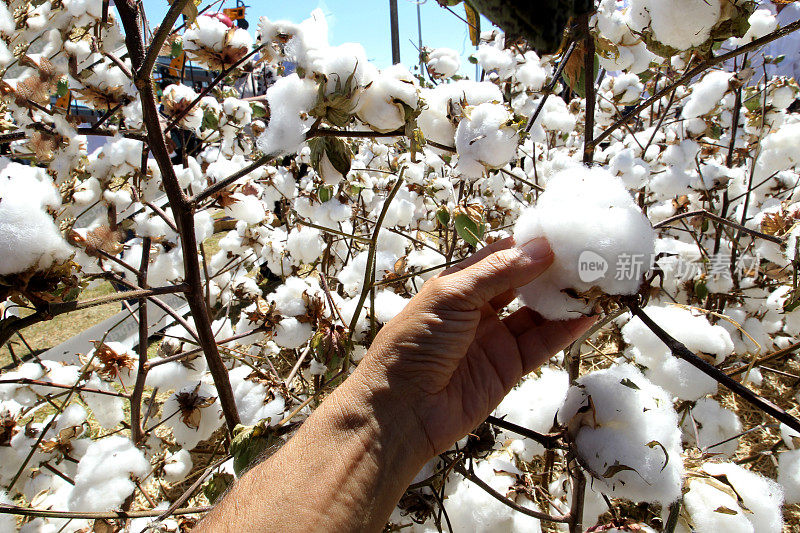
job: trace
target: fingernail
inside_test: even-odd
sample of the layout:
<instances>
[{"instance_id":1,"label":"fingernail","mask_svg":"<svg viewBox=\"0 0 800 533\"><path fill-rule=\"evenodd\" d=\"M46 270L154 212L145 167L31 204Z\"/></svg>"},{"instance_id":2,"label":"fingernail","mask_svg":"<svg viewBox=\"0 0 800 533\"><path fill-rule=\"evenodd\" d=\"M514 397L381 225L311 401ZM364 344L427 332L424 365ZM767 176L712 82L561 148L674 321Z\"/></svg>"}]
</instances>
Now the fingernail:
<instances>
[{"instance_id":1,"label":"fingernail","mask_svg":"<svg viewBox=\"0 0 800 533\"><path fill-rule=\"evenodd\" d=\"M539 237L531 240L522 245L520 249L524 253L530 258L537 261L545 258L552 254L552 250L547 240L543 237Z\"/></svg>"}]
</instances>

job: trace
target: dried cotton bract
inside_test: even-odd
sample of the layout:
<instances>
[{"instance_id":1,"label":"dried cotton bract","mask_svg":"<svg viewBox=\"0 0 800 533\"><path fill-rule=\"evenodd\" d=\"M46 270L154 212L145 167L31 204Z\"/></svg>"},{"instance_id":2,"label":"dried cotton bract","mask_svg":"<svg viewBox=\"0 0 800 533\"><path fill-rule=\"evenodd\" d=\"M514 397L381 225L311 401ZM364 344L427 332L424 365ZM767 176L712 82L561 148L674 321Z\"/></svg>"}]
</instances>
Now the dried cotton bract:
<instances>
[{"instance_id":1,"label":"dried cotton bract","mask_svg":"<svg viewBox=\"0 0 800 533\"><path fill-rule=\"evenodd\" d=\"M654 251L654 234L649 222L636 205L620 179L601 168L572 167L560 172L547 182L545 191L534 206L521 214L515 226L514 240L520 246L537 237L546 237L555 255L553 265L533 282L518 290L524 304L550 319L574 318L593 311L597 295L628 295L636 293L644 275L650 268Z\"/></svg>"}]
</instances>

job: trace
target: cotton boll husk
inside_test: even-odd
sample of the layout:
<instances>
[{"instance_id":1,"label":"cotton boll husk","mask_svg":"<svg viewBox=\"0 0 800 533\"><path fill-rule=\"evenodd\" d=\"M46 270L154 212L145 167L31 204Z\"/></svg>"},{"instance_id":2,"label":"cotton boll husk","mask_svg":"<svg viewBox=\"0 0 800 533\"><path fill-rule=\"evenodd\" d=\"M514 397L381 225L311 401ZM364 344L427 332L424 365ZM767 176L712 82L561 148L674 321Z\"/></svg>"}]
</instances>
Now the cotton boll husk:
<instances>
[{"instance_id":1,"label":"cotton boll husk","mask_svg":"<svg viewBox=\"0 0 800 533\"><path fill-rule=\"evenodd\" d=\"M536 204L521 214L514 229L514 241L520 246L537 237L545 237L553 250L554 260L550 268L533 282L517 290L523 302L546 318L555 320L573 318L592 311L592 305L563 293L563 289L573 289L579 292L587 291L596 286L608 294L634 294L638 289L643 276L650 268L654 255L654 233L647 219L633 201L620 179L601 168L574 167L556 174L547 183L545 192L540 195ZM598 276L584 277L589 281L582 281L578 263L588 260L605 262L608 270ZM625 267L625 256L638 258L639 267L623 276L617 276L617 267Z\"/></svg>"},{"instance_id":2,"label":"cotton boll husk","mask_svg":"<svg viewBox=\"0 0 800 533\"><path fill-rule=\"evenodd\" d=\"M173 453L171 452L166 452L164 468L163 466L165 480L171 483L180 481L186 477L193 467L193 463L189 451L185 449L181 449Z\"/></svg>"},{"instance_id":3,"label":"cotton boll husk","mask_svg":"<svg viewBox=\"0 0 800 533\"><path fill-rule=\"evenodd\" d=\"M718 106L724 95L728 91L731 79L733 75L729 72L719 71L710 71L701 80L692 86L692 91L685 104L682 111L682 117L688 119L702 116L708 114Z\"/></svg>"},{"instance_id":4,"label":"cotton boll husk","mask_svg":"<svg viewBox=\"0 0 800 533\"><path fill-rule=\"evenodd\" d=\"M192 395L196 393L202 399L216 398L216 390L211 386L202 382L188 384L169 397L164 403L162 410L162 419L166 427L172 428L173 435L177 444L188 450L193 449L200 441L208 439L223 422L221 419L222 413L218 398L208 406L199 408L200 414L197 428L190 427L183 422L178 400L179 395Z\"/></svg>"},{"instance_id":5,"label":"cotton boll husk","mask_svg":"<svg viewBox=\"0 0 800 533\"><path fill-rule=\"evenodd\" d=\"M770 479L732 463L713 463L707 462L700 468L712 476L725 475L742 500L744 505L750 512L743 513L752 525L754 532L770 532L781 531L783 524L782 508L784 497L783 492L779 484Z\"/></svg>"},{"instance_id":6,"label":"cotton boll husk","mask_svg":"<svg viewBox=\"0 0 800 533\"><path fill-rule=\"evenodd\" d=\"M308 120L301 118L301 114L305 114L310 110L317 98L317 91L316 84L310 80L299 78L296 73L285 77L281 77L271 86L267 90L267 100L270 105L270 120L265 131L257 140L258 147L264 153L277 155L297 152L305 139L305 131Z\"/></svg>"},{"instance_id":7,"label":"cotton boll husk","mask_svg":"<svg viewBox=\"0 0 800 533\"><path fill-rule=\"evenodd\" d=\"M129 439L118 436L109 436L91 443L83 457L79 461L75 478L75 485L69 503L70 510L79 511L108 511L118 508L133 491L135 487L130 479L131 475L142 477L146 475L150 467L142 452L136 448Z\"/></svg>"},{"instance_id":8,"label":"cotton boll husk","mask_svg":"<svg viewBox=\"0 0 800 533\"><path fill-rule=\"evenodd\" d=\"M456 131L455 144L458 155L457 171L468 178L475 179L480 178L487 168L491 169L503 167L515 157L518 139L518 131L509 124L513 117L502 104L484 103L474 107L469 107L464 110L465 116L460 122Z\"/></svg>"},{"instance_id":9,"label":"cotton boll husk","mask_svg":"<svg viewBox=\"0 0 800 533\"><path fill-rule=\"evenodd\" d=\"M291 317L282 319L276 326L274 338L273 339L275 343L283 348L292 349L298 348L307 342L311 337L313 333L313 329L311 324L306 322L300 322L295 318Z\"/></svg>"},{"instance_id":10,"label":"cotton boll husk","mask_svg":"<svg viewBox=\"0 0 800 533\"><path fill-rule=\"evenodd\" d=\"M623 364L580 377L576 387L570 388L564 405L558 414L559 422L568 426L576 444L577 451L585 465L602 478L594 478L594 488L610 496L667 505L679 497L682 483L683 467L681 456L681 436L677 417L667 392L649 382L633 365ZM624 465L636 470L614 470L615 465ZM580 408L590 405L591 413L579 413ZM581 419L588 423L581 426ZM655 440L660 446L651 445Z\"/></svg>"},{"instance_id":11,"label":"cotton boll husk","mask_svg":"<svg viewBox=\"0 0 800 533\"><path fill-rule=\"evenodd\" d=\"M548 433L555 422L556 414L563 404L569 387L569 378L567 372L544 367L539 377L533 376L523 380L518 386L510 391L496 409L495 416L543 434ZM542 445L529 439L525 439L522 459L528 461L532 460L533 456L542 454L544 450ZM508 435L509 438L517 435Z\"/></svg>"},{"instance_id":12,"label":"cotton boll husk","mask_svg":"<svg viewBox=\"0 0 800 533\"><path fill-rule=\"evenodd\" d=\"M739 437L729 440L742 432L742 425L736 413L722 407L716 400L709 398L701 398L691 410L692 417L687 416L684 420L682 428L687 441L696 445L700 448L706 448L708 453L719 454L725 458L732 457L738 447ZM700 442L695 443L695 431L692 416L697 426L697 434ZM724 444L715 445L727 440Z\"/></svg>"}]
</instances>

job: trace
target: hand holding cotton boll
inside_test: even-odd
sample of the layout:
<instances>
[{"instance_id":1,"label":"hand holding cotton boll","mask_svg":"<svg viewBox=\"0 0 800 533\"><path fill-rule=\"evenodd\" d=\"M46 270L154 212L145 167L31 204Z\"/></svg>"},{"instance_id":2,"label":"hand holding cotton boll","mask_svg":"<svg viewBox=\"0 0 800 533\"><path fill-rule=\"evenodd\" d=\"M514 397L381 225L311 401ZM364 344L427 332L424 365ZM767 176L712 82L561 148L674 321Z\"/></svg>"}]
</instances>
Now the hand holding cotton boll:
<instances>
[{"instance_id":1,"label":"hand holding cotton boll","mask_svg":"<svg viewBox=\"0 0 800 533\"><path fill-rule=\"evenodd\" d=\"M614 296L636 294L653 261L655 235L650 223L633 200L620 179L604 169L598 168L575 167L561 171L550 179L535 205L521 214L514 229L515 243L524 243L538 237L546 237L553 251L555 261L550 269L531 283L517 290L524 304L548 319L555 320L572 318L597 312L598 306L613 300Z\"/></svg>"}]
</instances>

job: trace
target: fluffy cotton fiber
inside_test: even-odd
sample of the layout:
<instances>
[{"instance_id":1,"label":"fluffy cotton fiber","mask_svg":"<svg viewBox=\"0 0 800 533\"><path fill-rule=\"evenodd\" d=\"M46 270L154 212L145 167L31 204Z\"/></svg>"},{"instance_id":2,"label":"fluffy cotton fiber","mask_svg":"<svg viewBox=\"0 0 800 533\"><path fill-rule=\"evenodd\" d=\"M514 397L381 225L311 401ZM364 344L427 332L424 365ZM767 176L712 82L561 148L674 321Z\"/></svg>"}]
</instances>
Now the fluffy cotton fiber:
<instances>
[{"instance_id":1,"label":"fluffy cotton fiber","mask_svg":"<svg viewBox=\"0 0 800 533\"><path fill-rule=\"evenodd\" d=\"M558 412L559 423L567 424L582 462L595 476L593 487L609 496L666 505L680 497L683 472L681 453L681 435L678 425L678 417L666 392L649 381L633 365L623 364L582 376L569 391L563 408Z\"/></svg>"},{"instance_id":2,"label":"fluffy cotton fiber","mask_svg":"<svg viewBox=\"0 0 800 533\"><path fill-rule=\"evenodd\" d=\"M696 400L707 394L711 394L717 391L717 382L688 363L673 356L669 349L640 319L634 318L622 328L623 339L630 344L627 352L637 363L646 367L645 374L649 379L681 400ZM643 311L667 332L697 354L708 354L717 365L733 352L733 343L727 330L721 326L710 324L705 316L695 315L689 310L677 307L648 306Z\"/></svg>"},{"instance_id":3,"label":"fluffy cotton fiber","mask_svg":"<svg viewBox=\"0 0 800 533\"><path fill-rule=\"evenodd\" d=\"M465 118L461 120L456 131L455 141L458 157L457 171L468 178L476 179L482 176L486 168L499 168L507 164L516 154L518 135L516 128L510 125L512 117L509 111L502 104L488 103L483 103L474 107L466 108L465 113Z\"/></svg>"},{"instance_id":4,"label":"fluffy cotton fiber","mask_svg":"<svg viewBox=\"0 0 800 533\"><path fill-rule=\"evenodd\" d=\"M537 237L546 237L555 255L554 264L533 282L520 289L519 293L524 303L548 319L565 319L591 313L594 303L566 294L565 290L583 293L597 287L606 294L629 295L637 291L644 275L651 267L654 251L654 233L649 222L635 203L620 179L604 169L580 167L576 166L559 172L547 182L546 189L535 205L521 214L514 229L514 240L520 246Z\"/></svg>"}]
</instances>

